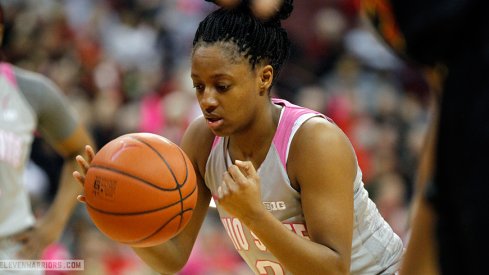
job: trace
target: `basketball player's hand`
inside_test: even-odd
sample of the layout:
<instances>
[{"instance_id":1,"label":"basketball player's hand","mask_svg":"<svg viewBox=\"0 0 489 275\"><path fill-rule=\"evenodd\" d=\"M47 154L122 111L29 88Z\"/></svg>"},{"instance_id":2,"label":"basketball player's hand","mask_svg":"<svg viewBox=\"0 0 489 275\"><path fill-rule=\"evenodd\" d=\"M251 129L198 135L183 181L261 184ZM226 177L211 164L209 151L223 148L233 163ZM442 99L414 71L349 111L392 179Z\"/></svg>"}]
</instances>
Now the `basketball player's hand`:
<instances>
[{"instance_id":1,"label":"basketball player's hand","mask_svg":"<svg viewBox=\"0 0 489 275\"><path fill-rule=\"evenodd\" d=\"M85 147L85 151L87 158L87 159L83 158L83 156L79 155L76 156L76 160L80 168L81 172L79 171L74 171L73 173L73 177L83 186L84 186L85 176L93 159L95 155L95 153L92 147L88 145ZM84 195L79 195L77 198L79 202L85 203L86 200Z\"/></svg>"},{"instance_id":2,"label":"basketball player's hand","mask_svg":"<svg viewBox=\"0 0 489 275\"><path fill-rule=\"evenodd\" d=\"M228 213L238 218L248 215L253 215L262 211L266 211L261 201L261 196L260 179L253 165L250 161L241 161L237 160L233 166L232 164L224 174L223 181L218 188L217 201Z\"/></svg>"},{"instance_id":3,"label":"basketball player's hand","mask_svg":"<svg viewBox=\"0 0 489 275\"><path fill-rule=\"evenodd\" d=\"M284 0L249 0L249 4L251 9L253 13L256 17L264 20L274 16L280 8ZM213 0L214 3L222 7L227 8L232 8L238 5L242 0Z\"/></svg>"}]
</instances>

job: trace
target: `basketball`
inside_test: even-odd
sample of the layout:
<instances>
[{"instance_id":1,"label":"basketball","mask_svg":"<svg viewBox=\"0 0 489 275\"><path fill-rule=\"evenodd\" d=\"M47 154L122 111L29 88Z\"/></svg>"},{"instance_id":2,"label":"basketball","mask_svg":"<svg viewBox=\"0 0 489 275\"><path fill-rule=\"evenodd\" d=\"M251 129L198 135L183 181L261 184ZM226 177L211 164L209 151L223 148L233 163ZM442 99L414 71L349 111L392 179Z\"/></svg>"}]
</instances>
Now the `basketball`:
<instances>
[{"instance_id":1,"label":"basketball","mask_svg":"<svg viewBox=\"0 0 489 275\"><path fill-rule=\"evenodd\" d=\"M156 134L144 133L129 133L121 136L104 145L95 155L86 174L84 185L84 189L88 214L97 228L108 237L114 241L136 247L146 247L161 244L179 233L188 223L192 215L197 199L197 189L195 172L190 161L181 148L167 139Z\"/></svg>"}]
</instances>

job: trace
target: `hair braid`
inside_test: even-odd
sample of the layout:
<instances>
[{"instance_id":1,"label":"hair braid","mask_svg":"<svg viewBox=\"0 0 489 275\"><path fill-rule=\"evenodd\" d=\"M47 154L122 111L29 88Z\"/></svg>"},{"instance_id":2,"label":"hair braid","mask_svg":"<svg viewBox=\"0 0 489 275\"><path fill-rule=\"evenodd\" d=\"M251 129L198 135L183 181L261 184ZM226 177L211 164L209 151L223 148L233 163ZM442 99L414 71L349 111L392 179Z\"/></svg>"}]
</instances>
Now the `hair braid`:
<instances>
[{"instance_id":1,"label":"hair braid","mask_svg":"<svg viewBox=\"0 0 489 275\"><path fill-rule=\"evenodd\" d=\"M222 8L215 11L210 14L200 23L195 35L193 42L194 50L201 44L213 44L219 42L232 42L237 46L238 54L247 58L253 69L259 62L267 62L273 67L276 79L286 59L288 58L290 50L290 42L286 31L281 25L281 19L285 19L291 13L291 1L287 1L289 4L286 15L280 14L273 19L268 21L262 21L254 17L249 10L248 6L242 5L234 9L226 9Z\"/></svg>"}]
</instances>

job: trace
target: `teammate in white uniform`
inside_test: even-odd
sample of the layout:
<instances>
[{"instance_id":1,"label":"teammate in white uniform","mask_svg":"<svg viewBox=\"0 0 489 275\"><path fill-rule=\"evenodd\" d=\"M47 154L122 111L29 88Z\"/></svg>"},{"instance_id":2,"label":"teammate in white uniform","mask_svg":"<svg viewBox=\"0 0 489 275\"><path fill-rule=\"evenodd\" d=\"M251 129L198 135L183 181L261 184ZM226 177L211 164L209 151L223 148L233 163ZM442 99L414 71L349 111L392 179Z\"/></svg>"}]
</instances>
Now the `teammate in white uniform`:
<instances>
[{"instance_id":1,"label":"teammate in white uniform","mask_svg":"<svg viewBox=\"0 0 489 275\"><path fill-rule=\"evenodd\" d=\"M4 62L0 62L0 219L0 260L29 259L38 259L44 248L59 238L76 204L75 196L81 191L80 187L73 179L70 172L77 167L72 157L82 152L86 144L92 144L91 138L74 113L60 91L52 82L42 75L24 70ZM23 176L25 167L29 159L32 142L36 131L62 156L66 159L62 173L59 188L52 204L44 216L37 221L32 212L28 193L23 184ZM0 20L0 44L3 30L3 20ZM0 19L3 19L3 10L0 5ZM24 270L19 274L29 274ZM3 269L0 273L7 274Z\"/></svg>"},{"instance_id":2,"label":"teammate in white uniform","mask_svg":"<svg viewBox=\"0 0 489 275\"><path fill-rule=\"evenodd\" d=\"M402 242L380 215L364 188L354 151L348 139L338 127L322 115L281 100L271 99L270 90L289 51L290 44L278 18L267 21L261 21L250 15L248 8L242 5L230 10L221 9L214 12L201 22L194 38L191 75L196 91L196 95L204 116L193 122L186 131L181 146L192 161L197 175L199 190L198 202L190 222L179 235L161 245L147 248L133 248L144 261L162 274L176 273L185 265L207 212L211 195L215 198L221 219L234 245L255 274L391 274L397 271L403 249ZM82 184L84 173L93 157L93 151L88 150L89 159L80 161L83 168L81 172L75 172L75 176ZM292 10L291 1L286 1L278 15L286 19Z\"/></svg>"}]
</instances>

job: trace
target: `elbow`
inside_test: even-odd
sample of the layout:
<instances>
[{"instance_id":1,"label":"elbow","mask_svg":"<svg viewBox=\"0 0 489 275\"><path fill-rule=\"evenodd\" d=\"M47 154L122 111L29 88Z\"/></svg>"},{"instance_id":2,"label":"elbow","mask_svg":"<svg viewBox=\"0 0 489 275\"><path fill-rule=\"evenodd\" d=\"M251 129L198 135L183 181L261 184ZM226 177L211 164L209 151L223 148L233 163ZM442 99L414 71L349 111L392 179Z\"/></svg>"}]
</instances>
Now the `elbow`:
<instances>
[{"instance_id":1,"label":"elbow","mask_svg":"<svg viewBox=\"0 0 489 275\"><path fill-rule=\"evenodd\" d=\"M339 256L335 256L334 258L330 257L314 262L309 262L306 268L303 267L302 269L298 271L296 270L292 273L297 274L302 274L307 275L311 274L344 275L350 275L350 259L346 260L346 261Z\"/></svg>"},{"instance_id":2,"label":"elbow","mask_svg":"<svg viewBox=\"0 0 489 275\"><path fill-rule=\"evenodd\" d=\"M154 264L150 266L153 270L159 274L166 275L176 274L180 272L184 267L186 263L186 261L179 262L175 261L170 263L167 262L166 264L160 263Z\"/></svg>"},{"instance_id":3,"label":"elbow","mask_svg":"<svg viewBox=\"0 0 489 275\"><path fill-rule=\"evenodd\" d=\"M167 253L170 251L162 249L158 251L157 247L144 248L140 248L132 247L134 252L138 255L141 260L154 271L160 274L176 274L182 270L187 263L188 257L179 257L180 254Z\"/></svg>"},{"instance_id":4,"label":"elbow","mask_svg":"<svg viewBox=\"0 0 489 275\"><path fill-rule=\"evenodd\" d=\"M343 275L347 275L350 274L350 258L346 259L343 257L339 255L338 256L333 263L333 268L328 268L328 270L325 274Z\"/></svg>"},{"instance_id":5,"label":"elbow","mask_svg":"<svg viewBox=\"0 0 489 275\"><path fill-rule=\"evenodd\" d=\"M345 264L339 264L338 267L337 272L338 270L337 274L340 275L346 275L350 274L350 266Z\"/></svg>"},{"instance_id":6,"label":"elbow","mask_svg":"<svg viewBox=\"0 0 489 275\"><path fill-rule=\"evenodd\" d=\"M338 257L336 261L336 269L334 270L337 270L336 274L341 275L346 275L350 274L351 257L350 254L346 254L349 255L345 257L345 255L338 255Z\"/></svg>"}]
</instances>

